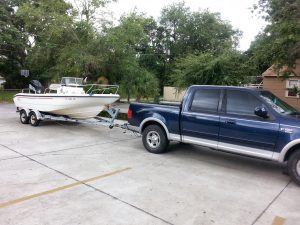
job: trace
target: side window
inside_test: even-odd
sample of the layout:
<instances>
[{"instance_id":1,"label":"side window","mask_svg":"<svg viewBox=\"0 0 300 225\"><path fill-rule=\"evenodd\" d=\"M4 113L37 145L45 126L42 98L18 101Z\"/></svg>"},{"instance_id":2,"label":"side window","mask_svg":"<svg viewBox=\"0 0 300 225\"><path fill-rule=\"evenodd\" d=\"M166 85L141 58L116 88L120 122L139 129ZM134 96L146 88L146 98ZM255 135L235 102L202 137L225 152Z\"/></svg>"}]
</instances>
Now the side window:
<instances>
[{"instance_id":1,"label":"side window","mask_svg":"<svg viewBox=\"0 0 300 225\"><path fill-rule=\"evenodd\" d=\"M260 101L254 96L249 93L242 91L231 90L227 90L226 108L226 112L230 114L234 114L251 116L255 116L254 111L257 106L261 106L262 105Z\"/></svg>"},{"instance_id":2,"label":"side window","mask_svg":"<svg viewBox=\"0 0 300 225\"><path fill-rule=\"evenodd\" d=\"M197 90L194 94L194 96L190 107L190 111L196 112L200 112L215 113L218 111L218 107L220 95L220 90L214 89L204 89L200 90Z\"/></svg>"}]
</instances>

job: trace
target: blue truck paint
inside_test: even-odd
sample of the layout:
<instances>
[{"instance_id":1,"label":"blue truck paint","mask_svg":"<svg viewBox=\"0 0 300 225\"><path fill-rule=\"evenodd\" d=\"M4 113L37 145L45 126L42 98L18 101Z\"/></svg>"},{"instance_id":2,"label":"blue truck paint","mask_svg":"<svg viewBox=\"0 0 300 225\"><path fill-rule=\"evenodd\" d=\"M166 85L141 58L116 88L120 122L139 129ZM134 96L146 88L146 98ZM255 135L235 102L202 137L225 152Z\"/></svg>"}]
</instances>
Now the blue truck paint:
<instances>
[{"instance_id":1,"label":"blue truck paint","mask_svg":"<svg viewBox=\"0 0 300 225\"><path fill-rule=\"evenodd\" d=\"M142 128L148 123L146 122L157 121L158 120L167 127L166 133L170 133L175 134L180 134L179 125L180 106L161 105L155 104L132 103L130 105L130 109L131 109L133 113L132 118L128 123L132 126L140 127L140 129L144 129ZM147 119L152 118L149 120ZM141 127L139 126L142 125Z\"/></svg>"},{"instance_id":2,"label":"blue truck paint","mask_svg":"<svg viewBox=\"0 0 300 225\"><path fill-rule=\"evenodd\" d=\"M141 132L148 124L159 124L164 128L169 140L173 140L202 145L224 151L267 159L282 162L285 160L285 156L298 145L300 150L300 116L284 115L276 111L261 94L260 90L256 89L239 87L215 86L203 86L195 85L188 88L180 106L157 104L131 103L130 108L133 113L132 118L128 122L130 127L134 127ZM241 115L233 115L226 113L223 108L226 93L231 90L239 91L248 93L262 103L269 113L269 117L265 118ZM220 97L218 111L215 113L191 112L190 107L194 93L198 90L204 90L209 89L220 90Z\"/></svg>"}]
</instances>

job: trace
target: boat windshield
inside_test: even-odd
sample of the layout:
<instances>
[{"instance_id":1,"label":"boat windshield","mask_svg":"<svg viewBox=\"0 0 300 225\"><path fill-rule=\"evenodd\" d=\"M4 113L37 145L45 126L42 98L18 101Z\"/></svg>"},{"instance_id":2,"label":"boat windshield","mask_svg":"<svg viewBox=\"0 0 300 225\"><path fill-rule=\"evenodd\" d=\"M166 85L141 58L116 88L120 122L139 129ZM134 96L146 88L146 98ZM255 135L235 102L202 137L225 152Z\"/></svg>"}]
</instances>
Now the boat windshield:
<instances>
[{"instance_id":1,"label":"boat windshield","mask_svg":"<svg viewBox=\"0 0 300 225\"><path fill-rule=\"evenodd\" d=\"M71 77L63 77L61 81L61 85L72 86L79 86L83 85L83 78Z\"/></svg>"},{"instance_id":2,"label":"boat windshield","mask_svg":"<svg viewBox=\"0 0 300 225\"><path fill-rule=\"evenodd\" d=\"M279 113L289 115L299 115L299 114L298 110L297 110L280 99L270 92L268 91L261 91L260 94L272 107L273 109Z\"/></svg>"}]
</instances>

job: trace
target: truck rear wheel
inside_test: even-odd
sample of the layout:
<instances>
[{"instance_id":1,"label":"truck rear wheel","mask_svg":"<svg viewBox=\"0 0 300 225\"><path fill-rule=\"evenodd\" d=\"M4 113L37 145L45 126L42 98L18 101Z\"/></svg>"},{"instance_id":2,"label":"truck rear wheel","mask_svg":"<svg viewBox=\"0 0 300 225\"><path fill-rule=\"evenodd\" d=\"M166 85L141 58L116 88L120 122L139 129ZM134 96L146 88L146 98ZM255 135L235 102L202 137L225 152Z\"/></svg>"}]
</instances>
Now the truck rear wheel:
<instances>
[{"instance_id":1,"label":"truck rear wheel","mask_svg":"<svg viewBox=\"0 0 300 225\"><path fill-rule=\"evenodd\" d=\"M300 186L300 150L296 150L298 151L293 152L291 156L289 157L288 162L288 167L289 175L296 184Z\"/></svg>"},{"instance_id":2,"label":"truck rear wheel","mask_svg":"<svg viewBox=\"0 0 300 225\"><path fill-rule=\"evenodd\" d=\"M143 144L144 146L149 152L157 154L162 153L166 151L169 144L169 141L165 132L160 126L156 125L148 125L144 130L142 136Z\"/></svg>"}]
</instances>

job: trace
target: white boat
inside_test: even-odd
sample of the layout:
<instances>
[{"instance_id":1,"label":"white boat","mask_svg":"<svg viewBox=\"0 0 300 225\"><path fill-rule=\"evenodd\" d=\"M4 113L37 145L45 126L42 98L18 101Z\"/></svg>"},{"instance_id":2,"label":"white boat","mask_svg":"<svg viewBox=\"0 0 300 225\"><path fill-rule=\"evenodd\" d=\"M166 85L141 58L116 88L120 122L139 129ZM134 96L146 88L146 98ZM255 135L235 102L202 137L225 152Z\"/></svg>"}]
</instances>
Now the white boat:
<instances>
[{"instance_id":1,"label":"white boat","mask_svg":"<svg viewBox=\"0 0 300 225\"><path fill-rule=\"evenodd\" d=\"M120 97L117 93L118 89L118 85L101 85L95 84L83 85L83 78L67 77L63 77L60 84L51 84L48 88L44 90L40 83L36 80L30 82L28 92L24 92L16 94L13 99L18 110L26 109L28 112L33 111L37 111L43 114L58 116L63 116L74 119L86 119L95 117L109 105L117 101Z\"/></svg>"}]
</instances>

